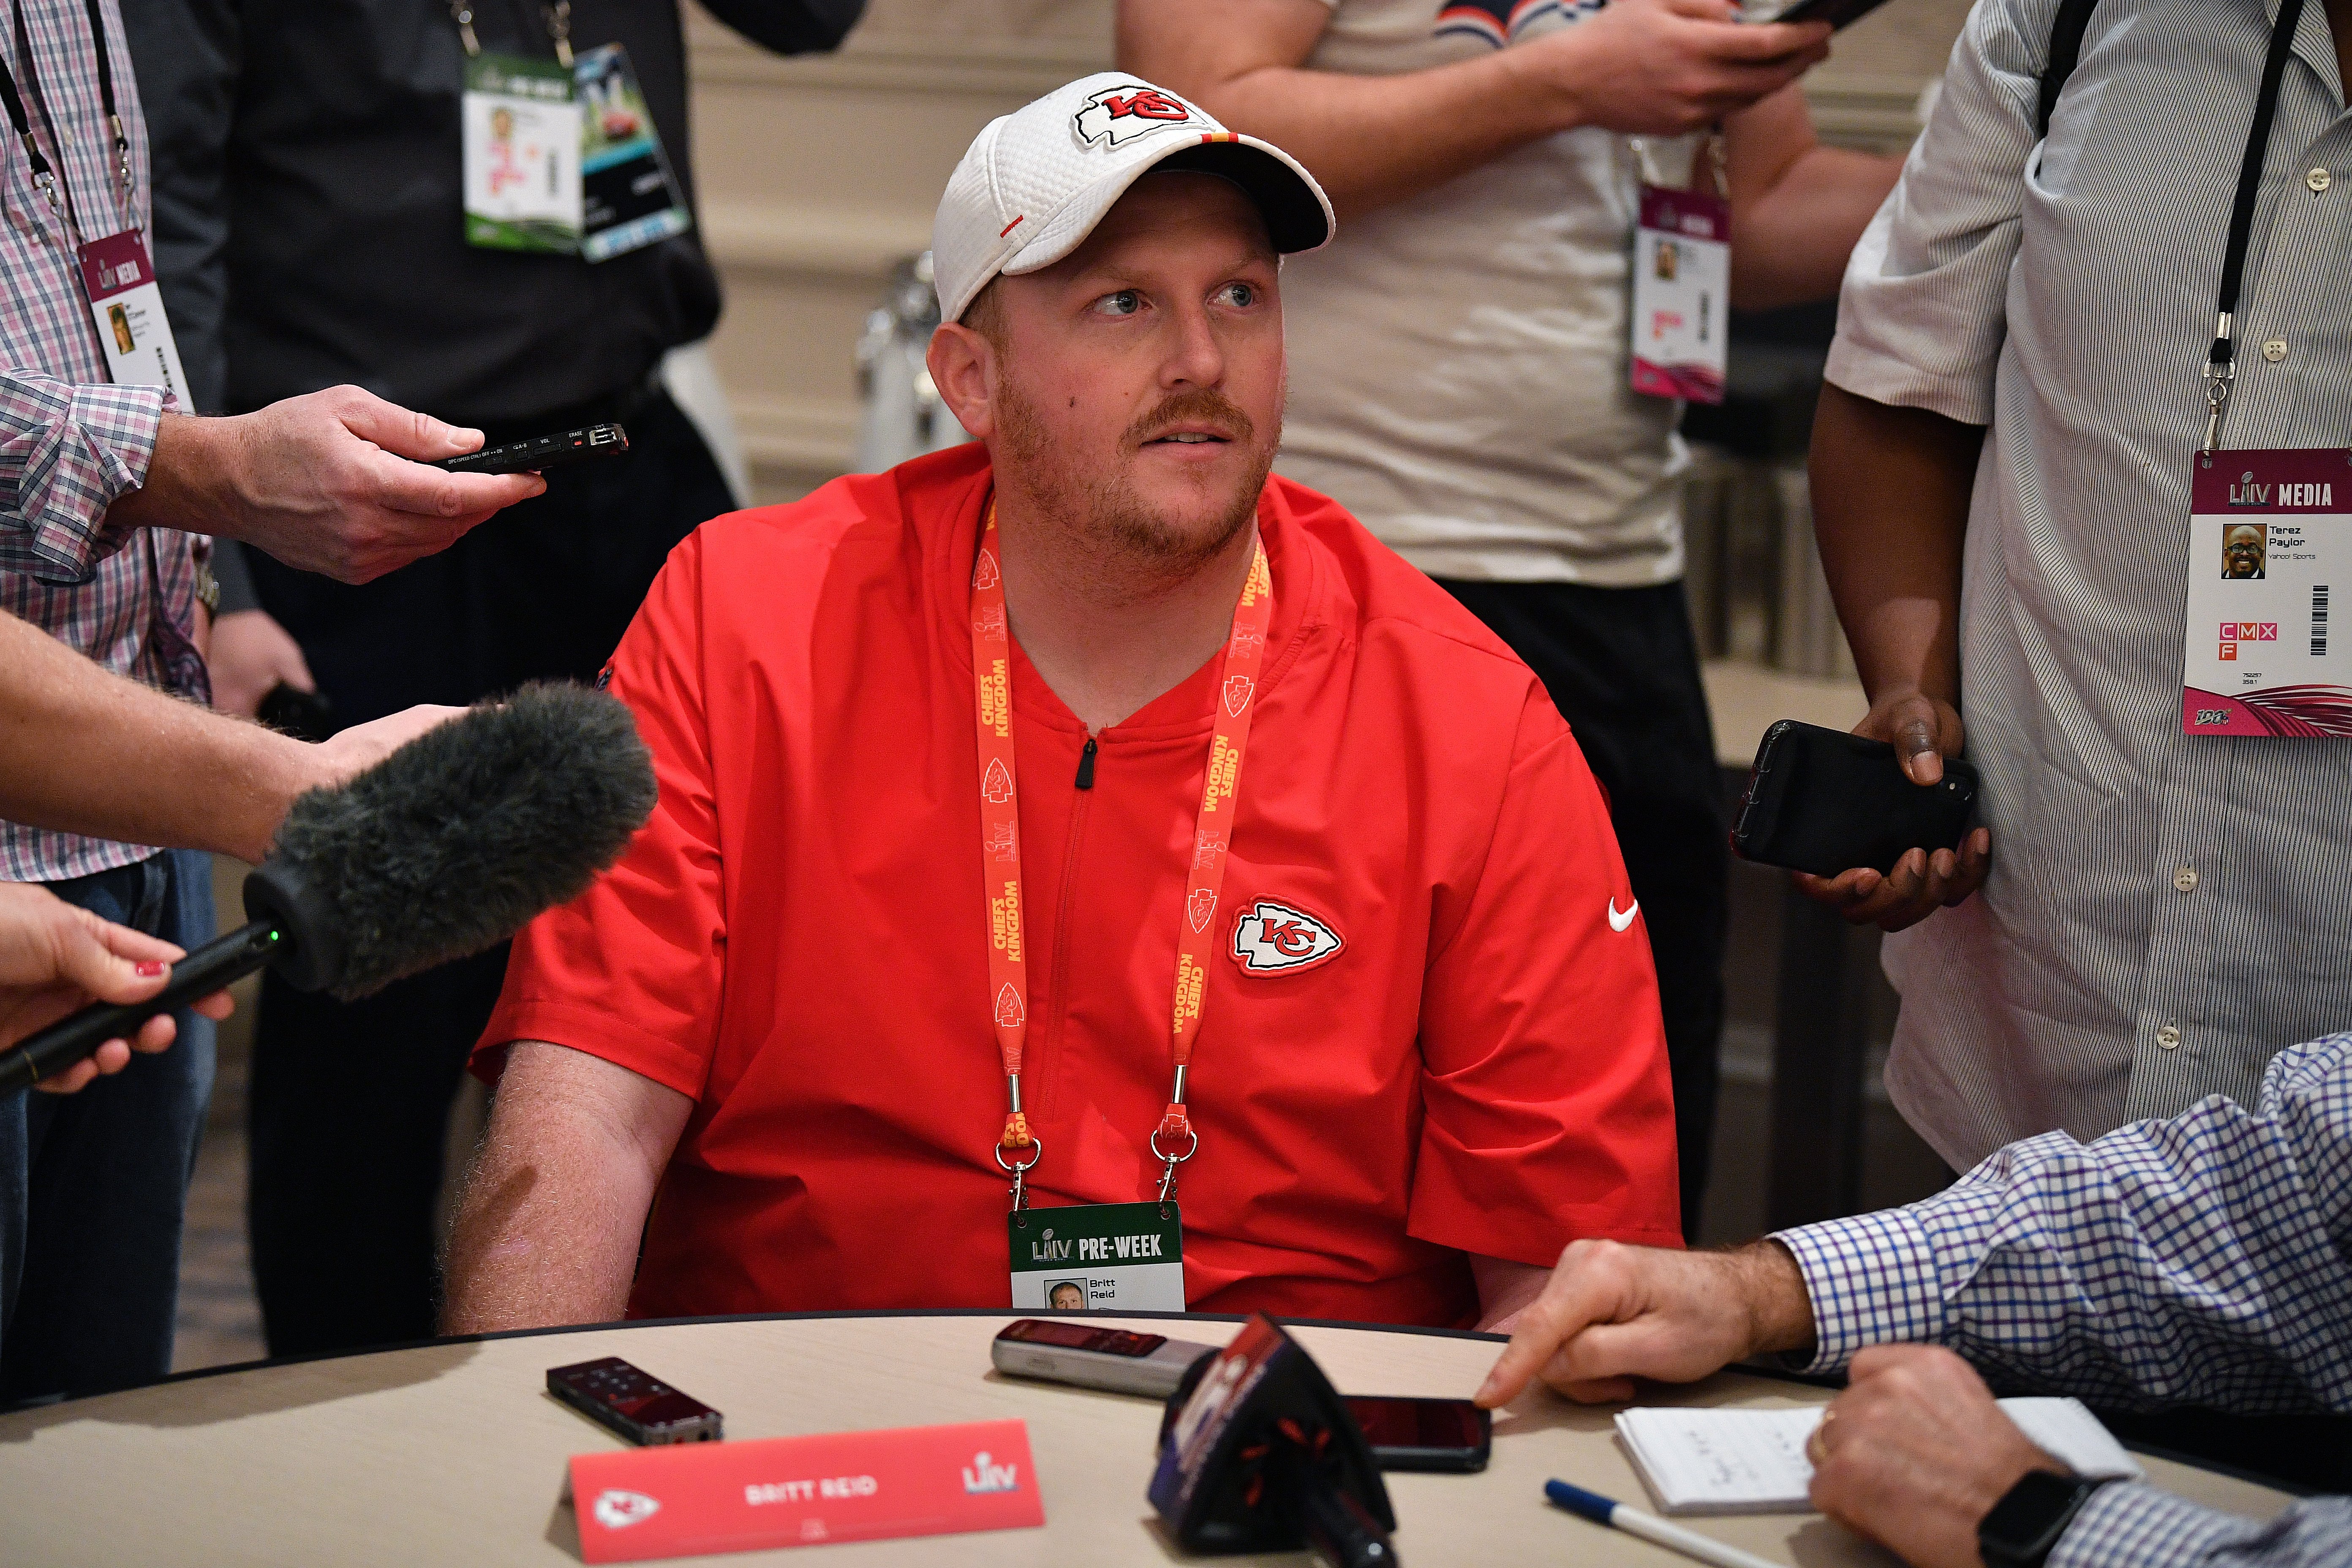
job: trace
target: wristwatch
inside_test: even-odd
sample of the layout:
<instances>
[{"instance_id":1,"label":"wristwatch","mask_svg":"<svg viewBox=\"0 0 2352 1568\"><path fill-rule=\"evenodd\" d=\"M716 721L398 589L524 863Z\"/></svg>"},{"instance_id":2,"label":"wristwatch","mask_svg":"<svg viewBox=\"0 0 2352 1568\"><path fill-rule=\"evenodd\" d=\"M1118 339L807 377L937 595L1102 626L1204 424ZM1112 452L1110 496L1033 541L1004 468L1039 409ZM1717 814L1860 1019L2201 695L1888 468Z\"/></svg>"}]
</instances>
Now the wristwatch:
<instances>
[{"instance_id":1,"label":"wristwatch","mask_svg":"<svg viewBox=\"0 0 2352 1568\"><path fill-rule=\"evenodd\" d=\"M1987 1568L2040 1568L2089 1497L2105 1481L2037 1469L2026 1473L1986 1514L1978 1526L1979 1550Z\"/></svg>"},{"instance_id":2,"label":"wristwatch","mask_svg":"<svg viewBox=\"0 0 2352 1568\"><path fill-rule=\"evenodd\" d=\"M199 559L194 564L194 598L211 614L217 616L221 591L219 583L208 561Z\"/></svg>"}]
</instances>

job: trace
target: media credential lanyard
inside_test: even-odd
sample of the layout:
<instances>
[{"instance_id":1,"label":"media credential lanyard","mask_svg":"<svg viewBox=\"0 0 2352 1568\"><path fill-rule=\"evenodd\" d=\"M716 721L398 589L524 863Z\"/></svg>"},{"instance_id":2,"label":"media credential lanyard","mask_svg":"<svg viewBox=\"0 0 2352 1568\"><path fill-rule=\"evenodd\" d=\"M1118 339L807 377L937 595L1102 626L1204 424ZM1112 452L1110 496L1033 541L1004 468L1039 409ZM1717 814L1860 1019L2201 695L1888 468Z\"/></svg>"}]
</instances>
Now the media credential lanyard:
<instances>
[{"instance_id":1,"label":"media credential lanyard","mask_svg":"<svg viewBox=\"0 0 2352 1568\"><path fill-rule=\"evenodd\" d=\"M976 696L982 848L988 919L991 1006L1011 1103L995 1159L1013 1177L1013 1209L1017 1215L1026 1205L1025 1176L1042 1156L1042 1143L1028 1127L1022 1101L1023 1051L1028 1014L1014 744L1012 730L1009 632L994 505L990 502L975 562L970 603ZM1228 858L1231 830L1273 608L1270 568L1261 542L1235 610L1224 655L1187 893L1180 921L1171 1015L1173 1077L1170 1104L1148 1142L1164 1166L1159 1197L1163 1205L1174 1196L1177 1167L1197 1150L1199 1140L1185 1109L1186 1077L1201 1022L1210 938Z\"/></svg>"},{"instance_id":2,"label":"media credential lanyard","mask_svg":"<svg viewBox=\"0 0 2352 1568\"><path fill-rule=\"evenodd\" d=\"M185 403L186 382L143 237L137 226L131 150L117 103L109 40L98 0L85 0L102 110L112 139L123 228L95 239L85 238L74 193L40 149L13 72L0 48L0 104L27 156L31 179L71 244L98 339L114 384L156 385ZM28 31L20 7L13 12L10 44L18 48L30 80L34 61Z\"/></svg>"},{"instance_id":3,"label":"media credential lanyard","mask_svg":"<svg viewBox=\"0 0 2352 1568\"><path fill-rule=\"evenodd\" d=\"M2233 199L2217 302L2216 328L2203 370L2210 413L2192 468L2186 549L2181 730L2186 734L2352 739L2352 678L2347 678L2346 639L2330 625L2334 590L2352 576L2352 491L2339 500L2333 487L2352 480L2352 451L2340 445L2326 448L2224 449L2219 440L2235 382L2234 331L2251 234L2284 73L2304 8L2302 0L2280 0ZM2278 359L2285 345L2265 344L2266 358Z\"/></svg>"},{"instance_id":4,"label":"media credential lanyard","mask_svg":"<svg viewBox=\"0 0 2352 1568\"><path fill-rule=\"evenodd\" d=\"M2204 370L2210 410L2201 452L2209 458L2216 448L2221 421L2234 380L2234 322L2253 216L2284 73L2303 10L2304 0L2283 0L2269 44L2253 120L2242 162L2241 174L2234 196L2217 305L2217 328Z\"/></svg>"}]
</instances>

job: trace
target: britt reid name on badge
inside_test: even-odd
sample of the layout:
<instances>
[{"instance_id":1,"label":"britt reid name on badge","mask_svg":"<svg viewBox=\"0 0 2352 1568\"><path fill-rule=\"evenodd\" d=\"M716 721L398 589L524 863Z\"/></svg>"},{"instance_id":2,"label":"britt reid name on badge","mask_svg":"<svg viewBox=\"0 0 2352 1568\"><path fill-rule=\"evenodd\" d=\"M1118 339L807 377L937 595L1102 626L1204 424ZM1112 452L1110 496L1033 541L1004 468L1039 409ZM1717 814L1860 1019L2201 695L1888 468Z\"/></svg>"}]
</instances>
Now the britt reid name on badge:
<instances>
[{"instance_id":1,"label":"britt reid name on badge","mask_svg":"<svg viewBox=\"0 0 2352 1568\"><path fill-rule=\"evenodd\" d=\"M745 1484L745 1502L749 1506L814 1500L820 1499L839 1500L877 1496L881 1487L873 1475L856 1475Z\"/></svg>"}]
</instances>

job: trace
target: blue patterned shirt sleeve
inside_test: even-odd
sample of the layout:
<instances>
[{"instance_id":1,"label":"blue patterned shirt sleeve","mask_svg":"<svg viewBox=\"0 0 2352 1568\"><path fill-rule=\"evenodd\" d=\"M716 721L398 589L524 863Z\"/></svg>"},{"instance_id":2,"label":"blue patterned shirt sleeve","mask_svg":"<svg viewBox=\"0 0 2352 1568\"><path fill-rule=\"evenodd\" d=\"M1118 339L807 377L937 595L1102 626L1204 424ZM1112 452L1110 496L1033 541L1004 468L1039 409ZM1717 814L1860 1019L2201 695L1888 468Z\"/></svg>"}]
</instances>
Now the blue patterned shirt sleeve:
<instances>
[{"instance_id":1,"label":"blue patterned shirt sleeve","mask_svg":"<svg viewBox=\"0 0 2352 1568\"><path fill-rule=\"evenodd\" d=\"M2083 1508L2047 1558L2047 1568L2340 1568L2352 1562L2352 1500L2325 1498L2296 1503L2265 1523L2200 1506L2144 1483L2117 1483L2100 1488Z\"/></svg>"},{"instance_id":2,"label":"blue patterned shirt sleeve","mask_svg":"<svg viewBox=\"0 0 2352 1568\"><path fill-rule=\"evenodd\" d=\"M46 584L70 584L88 581L99 562L121 547L129 533L105 527L105 514L116 497L144 483L166 395L161 388L140 385L79 385L22 370L0 369L0 572L22 572Z\"/></svg>"},{"instance_id":3,"label":"blue patterned shirt sleeve","mask_svg":"<svg viewBox=\"0 0 2352 1568\"><path fill-rule=\"evenodd\" d=\"M2023 1141L2000 1151L1941 1194L1901 1209L1780 1233L1805 1277L1820 1328L1816 1370L1837 1370L1864 1345L1892 1341L1940 1342L1959 1351L1998 1384L2056 1390L2111 1407L2147 1409L2191 1403L2250 1414L2352 1410L2352 1033L2286 1049L2270 1065L2259 1113L2216 1096L2178 1118L2131 1124L2085 1146L2061 1132Z\"/></svg>"},{"instance_id":4,"label":"blue patterned shirt sleeve","mask_svg":"<svg viewBox=\"0 0 2352 1568\"><path fill-rule=\"evenodd\" d=\"M1839 1371L1859 1349L1885 1342L1940 1342L1962 1352L1995 1383L2068 1393L2113 1408L2200 1405L2249 1414L2352 1409L2352 1033L2289 1048L2270 1064L2258 1112L2217 1096L2177 1118L2129 1125L2084 1146L2061 1132L2016 1142L1996 1153L1941 1194L1909 1206L1777 1234L1797 1260L1813 1304L1819 1346L1811 1371ZM2352 1499L2299 1502L2266 1524L2204 1508L2143 1484L2115 1484L2095 1493L2051 1556L2051 1568L2293 1567L2352 1564Z\"/></svg>"}]
</instances>

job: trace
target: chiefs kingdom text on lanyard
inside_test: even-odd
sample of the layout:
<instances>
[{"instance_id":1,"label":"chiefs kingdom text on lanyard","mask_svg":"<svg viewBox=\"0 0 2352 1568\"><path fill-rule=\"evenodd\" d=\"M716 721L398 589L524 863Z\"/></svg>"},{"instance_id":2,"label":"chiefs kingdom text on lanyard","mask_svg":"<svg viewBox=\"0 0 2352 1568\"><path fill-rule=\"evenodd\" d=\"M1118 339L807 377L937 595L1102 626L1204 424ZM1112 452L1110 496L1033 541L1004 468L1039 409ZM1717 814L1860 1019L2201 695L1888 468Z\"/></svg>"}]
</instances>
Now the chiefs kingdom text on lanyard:
<instances>
[{"instance_id":1,"label":"chiefs kingdom text on lanyard","mask_svg":"<svg viewBox=\"0 0 2352 1568\"><path fill-rule=\"evenodd\" d=\"M1011 647L995 508L991 501L976 558L971 596L971 636L976 693L981 836L988 921L992 1016L1008 1087L1009 1109L996 1151L996 1161L1013 1177L1013 1207L1025 1206L1025 1175L1042 1157L1043 1144L1028 1126L1022 1098L1023 1053L1028 1012L1018 810L1010 672ZM1232 826L1273 608L1271 572L1261 542L1236 608L1224 652L1185 900L1178 915L1178 939L1171 1012L1172 1086L1168 1107L1149 1140L1152 1154L1164 1163L1159 1198L1164 1204L1173 1196L1177 1167L1197 1151L1199 1140L1185 1106L1187 1070L1200 1027L1213 927L1227 864Z\"/></svg>"}]
</instances>

